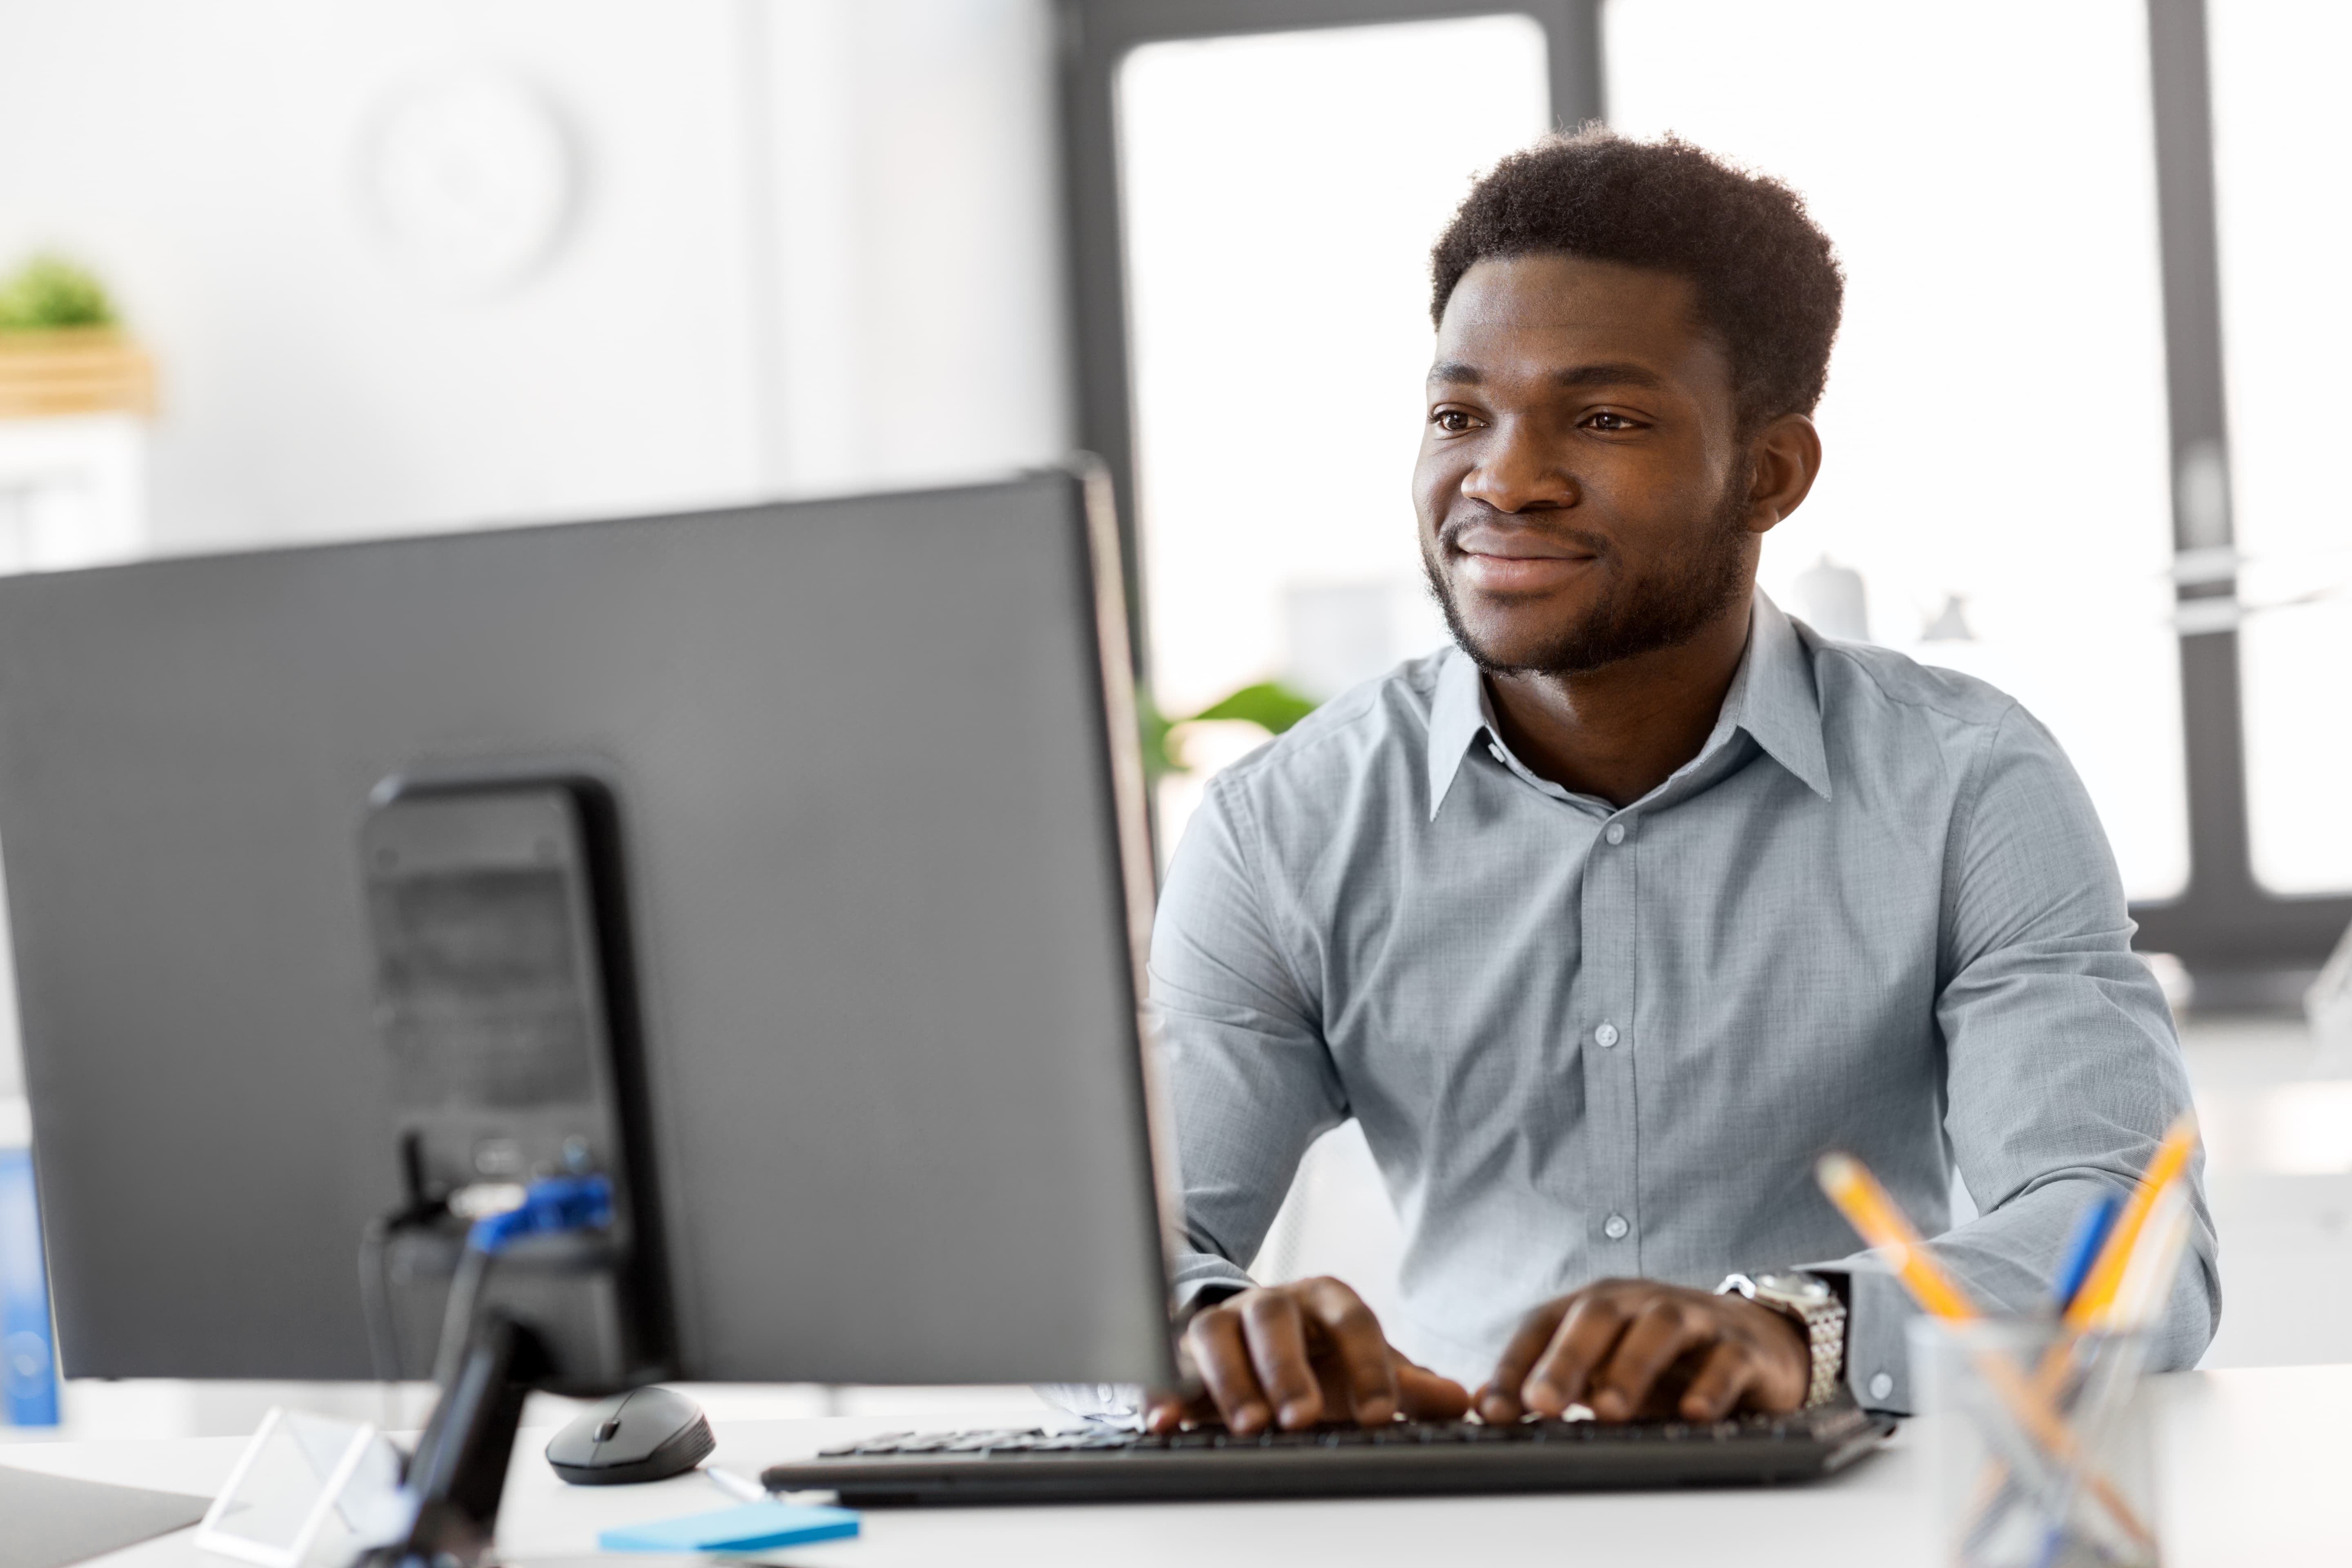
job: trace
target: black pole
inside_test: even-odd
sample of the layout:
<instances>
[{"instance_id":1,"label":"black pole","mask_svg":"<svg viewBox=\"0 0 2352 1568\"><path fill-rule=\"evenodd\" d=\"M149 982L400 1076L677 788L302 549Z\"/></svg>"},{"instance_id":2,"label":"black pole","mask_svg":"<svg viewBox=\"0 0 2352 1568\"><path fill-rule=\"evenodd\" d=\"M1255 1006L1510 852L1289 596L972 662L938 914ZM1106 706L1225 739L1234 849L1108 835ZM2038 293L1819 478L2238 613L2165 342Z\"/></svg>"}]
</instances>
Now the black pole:
<instances>
[{"instance_id":1,"label":"black pole","mask_svg":"<svg viewBox=\"0 0 2352 1568\"><path fill-rule=\"evenodd\" d=\"M508 1468L528 1394L547 1370L544 1352L534 1335L500 1311L482 1313L447 1382L407 1468L407 1487L416 1499L416 1511L405 1541L369 1553L369 1568L474 1568L487 1559L492 1543Z\"/></svg>"}]
</instances>

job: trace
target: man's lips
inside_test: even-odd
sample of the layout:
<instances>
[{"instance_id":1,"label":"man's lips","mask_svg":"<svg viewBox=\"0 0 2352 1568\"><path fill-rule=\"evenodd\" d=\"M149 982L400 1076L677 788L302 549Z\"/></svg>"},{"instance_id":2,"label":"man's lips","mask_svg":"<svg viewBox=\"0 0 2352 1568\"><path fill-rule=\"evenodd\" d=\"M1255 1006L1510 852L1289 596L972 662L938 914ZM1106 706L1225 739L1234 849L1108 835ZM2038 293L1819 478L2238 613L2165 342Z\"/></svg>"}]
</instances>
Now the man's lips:
<instances>
[{"instance_id":1,"label":"man's lips","mask_svg":"<svg viewBox=\"0 0 2352 1568\"><path fill-rule=\"evenodd\" d=\"M1543 592L1561 585L1592 568L1597 559L1591 552L1527 530L1496 528L1474 523L1458 531L1449 542L1457 577L1466 586L1485 592L1505 594Z\"/></svg>"}]
</instances>

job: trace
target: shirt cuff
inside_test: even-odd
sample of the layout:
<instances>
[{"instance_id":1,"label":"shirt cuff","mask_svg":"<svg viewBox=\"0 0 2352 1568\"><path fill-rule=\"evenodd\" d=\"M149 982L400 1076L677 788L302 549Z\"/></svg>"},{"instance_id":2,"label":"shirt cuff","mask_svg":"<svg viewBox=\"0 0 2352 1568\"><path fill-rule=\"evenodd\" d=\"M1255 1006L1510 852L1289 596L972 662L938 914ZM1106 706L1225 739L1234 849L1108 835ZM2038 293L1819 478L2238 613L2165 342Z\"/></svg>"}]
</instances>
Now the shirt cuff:
<instances>
[{"instance_id":1,"label":"shirt cuff","mask_svg":"<svg viewBox=\"0 0 2352 1568\"><path fill-rule=\"evenodd\" d=\"M1847 1316L1844 1378L1857 1404L1867 1409L1907 1415L1914 1409L1906 1326L1916 1310L1898 1279L1885 1271L1874 1258L1866 1256L1803 1266L1806 1270L1829 1279L1845 1299Z\"/></svg>"},{"instance_id":2,"label":"shirt cuff","mask_svg":"<svg viewBox=\"0 0 2352 1568\"><path fill-rule=\"evenodd\" d=\"M1257 1283L1244 1270L1223 1258L1208 1253L1180 1254L1173 1274L1171 1317L1180 1326L1202 1308L1251 1289Z\"/></svg>"}]
</instances>

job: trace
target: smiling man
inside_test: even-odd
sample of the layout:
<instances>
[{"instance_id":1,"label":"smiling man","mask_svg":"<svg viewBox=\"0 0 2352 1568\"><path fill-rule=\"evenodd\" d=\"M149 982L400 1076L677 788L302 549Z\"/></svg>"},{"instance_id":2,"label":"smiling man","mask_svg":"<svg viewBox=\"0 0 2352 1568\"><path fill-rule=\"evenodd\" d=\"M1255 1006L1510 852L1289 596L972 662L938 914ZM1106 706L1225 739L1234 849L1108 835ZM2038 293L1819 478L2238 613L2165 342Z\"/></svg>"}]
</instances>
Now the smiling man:
<instances>
[{"instance_id":1,"label":"smiling man","mask_svg":"<svg viewBox=\"0 0 2352 1568\"><path fill-rule=\"evenodd\" d=\"M2077 1214L2103 1189L2126 1190L2189 1095L2166 1004L2137 956L2116 871L2089 801L2054 740L2011 699L1977 680L1814 634L1754 589L1761 537L1803 502L1822 461L1814 424L1843 299L1837 261L1793 193L1677 142L1643 143L1589 130L1509 158L1475 188L1433 251L1434 359L1413 489L1426 570L1456 645L1347 694L1213 782L1171 868L1152 947L1186 1204L1183 1350L1203 1392L1151 1397L1152 1426L1221 1417L1237 1430L1477 1411L1491 1421L1585 1405L1602 1419L1789 1409L1843 1396L1907 1409L1904 1299L1814 1187L1812 1161L1831 1146L1860 1154L1929 1234L1947 1230L1954 1167L1983 1214L1935 1243L1945 1264L1987 1305L2035 1308ZM1407 1230L1401 1315L1379 1323L1342 1280L1255 1288L1245 1272L1311 1141L1358 1119ZM2212 1238L2200 1190L2191 1258L2157 1324L2157 1365L2192 1364L2218 1319ZM2000 443L2056 435L1988 387L1980 427L1953 431L1953 465L1920 483L1969 484L2000 505Z\"/></svg>"}]
</instances>

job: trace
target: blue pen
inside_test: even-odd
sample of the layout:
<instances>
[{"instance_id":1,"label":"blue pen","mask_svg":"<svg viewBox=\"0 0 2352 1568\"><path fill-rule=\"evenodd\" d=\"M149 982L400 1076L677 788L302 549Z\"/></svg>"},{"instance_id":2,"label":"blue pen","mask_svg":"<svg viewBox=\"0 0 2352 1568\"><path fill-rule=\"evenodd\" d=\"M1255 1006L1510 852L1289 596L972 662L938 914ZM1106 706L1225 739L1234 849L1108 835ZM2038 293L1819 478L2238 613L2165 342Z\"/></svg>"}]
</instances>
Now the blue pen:
<instances>
[{"instance_id":1,"label":"blue pen","mask_svg":"<svg viewBox=\"0 0 2352 1568\"><path fill-rule=\"evenodd\" d=\"M2122 1196L2111 1189L2105 1190L2082 1211L2067 1246L2063 1263L2053 1283L2052 1297L2058 1310L2063 1314L2084 1285L2123 1206Z\"/></svg>"}]
</instances>

